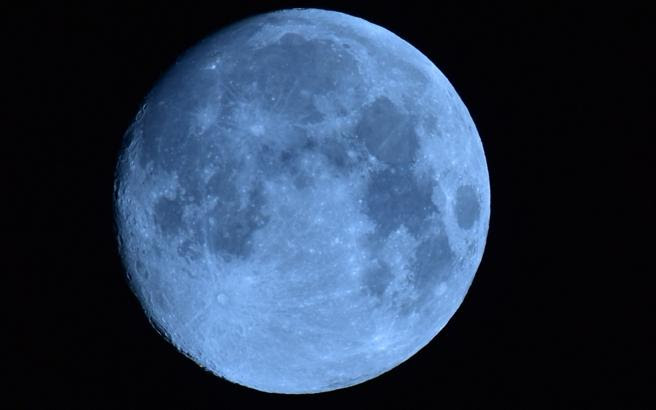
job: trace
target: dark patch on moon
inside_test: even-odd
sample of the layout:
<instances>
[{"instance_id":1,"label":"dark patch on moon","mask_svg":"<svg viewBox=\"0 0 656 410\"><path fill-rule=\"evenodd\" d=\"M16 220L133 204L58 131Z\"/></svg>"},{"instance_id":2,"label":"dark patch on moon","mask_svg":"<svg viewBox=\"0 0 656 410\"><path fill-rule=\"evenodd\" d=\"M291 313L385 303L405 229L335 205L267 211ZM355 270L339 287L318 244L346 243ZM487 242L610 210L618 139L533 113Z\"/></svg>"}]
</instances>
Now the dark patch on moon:
<instances>
[{"instance_id":1,"label":"dark patch on moon","mask_svg":"<svg viewBox=\"0 0 656 410\"><path fill-rule=\"evenodd\" d=\"M245 187L248 191L248 199L247 204L242 205L239 189L234 178L240 170L237 164L232 161L223 161L221 169L211 177L207 187L208 194L217 199L217 203L207 216L213 218L214 224L208 226L208 238L209 244L212 249L228 258L247 256L251 249L251 238L255 230L265 225L268 220L263 213L265 201L260 187Z\"/></svg>"},{"instance_id":2,"label":"dark patch on moon","mask_svg":"<svg viewBox=\"0 0 656 410\"><path fill-rule=\"evenodd\" d=\"M347 167L352 167L355 163L352 158L349 157L348 152L348 147L342 142L332 138L323 142L321 148L321 153L325 156L329 163L333 164L336 169L343 169Z\"/></svg>"},{"instance_id":3,"label":"dark patch on moon","mask_svg":"<svg viewBox=\"0 0 656 410\"><path fill-rule=\"evenodd\" d=\"M470 185L463 185L458 188L456 192L455 211L456 219L458 224L461 228L466 230L471 228L478 219L480 214L480 202L476 190Z\"/></svg>"},{"instance_id":4,"label":"dark patch on moon","mask_svg":"<svg viewBox=\"0 0 656 410\"><path fill-rule=\"evenodd\" d=\"M155 223L160 229L165 236L172 236L178 233L181 229L183 222L182 218L183 214L183 205L179 199L170 199L166 197L160 197L154 207L154 215Z\"/></svg>"},{"instance_id":5,"label":"dark patch on moon","mask_svg":"<svg viewBox=\"0 0 656 410\"><path fill-rule=\"evenodd\" d=\"M202 255L201 251L196 247L195 248L194 244L200 244L200 238L198 235L194 235L194 240L186 239L178 246L177 250L179 254L188 260L195 260L199 259Z\"/></svg>"},{"instance_id":6,"label":"dark patch on moon","mask_svg":"<svg viewBox=\"0 0 656 410\"><path fill-rule=\"evenodd\" d=\"M302 148L298 147L294 147L283 150L279 155L278 161L275 166L274 174L284 172L291 177L294 188L301 190L306 188L312 184L312 176L305 170L300 161L300 153L302 152Z\"/></svg>"},{"instance_id":7,"label":"dark patch on moon","mask_svg":"<svg viewBox=\"0 0 656 410\"><path fill-rule=\"evenodd\" d=\"M360 142L348 134L339 134L323 141L318 152L324 156L335 171L346 176L364 163L367 156L366 150Z\"/></svg>"},{"instance_id":8,"label":"dark patch on moon","mask_svg":"<svg viewBox=\"0 0 656 410\"><path fill-rule=\"evenodd\" d=\"M295 150L293 144L292 145L281 150L281 149L268 144L262 144L256 153L257 157L257 165L258 171L262 171L265 176L269 177L281 174L284 170L282 165L285 161L290 162Z\"/></svg>"},{"instance_id":9,"label":"dark patch on moon","mask_svg":"<svg viewBox=\"0 0 656 410\"><path fill-rule=\"evenodd\" d=\"M439 135L438 130L438 126L439 122L436 114L430 113L426 113L420 117L420 121L422 125L428 133L430 135Z\"/></svg>"},{"instance_id":10,"label":"dark patch on moon","mask_svg":"<svg viewBox=\"0 0 656 410\"><path fill-rule=\"evenodd\" d=\"M369 267L365 272L363 277L363 281L366 288L372 295L379 298L383 295L389 284L394 277L388 264L379 260L378 262Z\"/></svg>"},{"instance_id":11,"label":"dark patch on moon","mask_svg":"<svg viewBox=\"0 0 656 410\"><path fill-rule=\"evenodd\" d=\"M414 274L413 282L415 287L421 292L434 288L437 283L447 280L452 270L450 269L455 258L455 254L451 248L448 238L445 233L442 232L432 235L420 242L415 250L414 261L411 266L411 269Z\"/></svg>"},{"instance_id":12,"label":"dark patch on moon","mask_svg":"<svg viewBox=\"0 0 656 410\"><path fill-rule=\"evenodd\" d=\"M312 137L309 133L305 132L282 149L273 147L267 144L262 145L258 153L258 167L264 172L263 177L284 174L291 176L295 187L301 189L311 186L314 177L305 167L302 161L306 154L312 154L325 160L327 172L333 172L342 176L347 176L357 168L363 166L366 156L366 151L362 144L348 135L335 134L319 141Z\"/></svg>"},{"instance_id":13,"label":"dark patch on moon","mask_svg":"<svg viewBox=\"0 0 656 410\"><path fill-rule=\"evenodd\" d=\"M209 228L210 247L228 259L244 257L248 255L252 249L251 239L254 232L266 224L269 219L261 212L265 202L261 189L254 189L249 192L249 200L247 206L241 207L239 198L235 190L223 196L211 212L216 223Z\"/></svg>"},{"instance_id":14,"label":"dark patch on moon","mask_svg":"<svg viewBox=\"0 0 656 410\"><path fill-rule=\"evenodd\" d=\"M403 164L413 162L418 147L417 136L414 129L414 122L412 118L404 113L386 97L379 97L372 103L363 108L361 117L355 129L357 137L363 140L370 153L379 159L390 164Z\"/></svg>"},{"instance_id":15,"label":"dark patch on moon","mask_svg":"<svg viewBox=\"0 0 656 410\"><path fill-rule=\"evenodd\" d=\"M237 162L226 156L220 159L217 163L218 168L210 178L206 185L205 189L208 196L215 197L220 201L229 200L234 200L237 194L237 189L234 182L239 170L239 166Z\"/></svg>"},{"instance_id":16,"label":"dark patch on moon","mask_svg":"<svg viewBox=\"0 0 656 410\"><path fill-rule=\"evenodd\" d=\"M401 292L397 294L391 303L398 308L398 312L403 315L407 315L421 307L427 302L433 300L432 292L439 283L451 280L454 272L453 267L456 255L451 246L447 236L443 231L426 236L418 243L408 267L411 273L408 282L416 292L416 300L412 295ZM362 284L366 293L382 302L384 293L394 278L394 274L389 265L377 259L363 274ZM374 254L381 249L384 238L372 236L369 246L370 251Z\"/></svg>"},{"instance_id":17,"label":"dark patch on moon","mask_svg":"<svg viewBox=\"0 0 656 410\"><path fill-rule=\"evenodd\" d=\"M438 211L432 200L432 187L429 183L420 181L416 179L411 169L399 166L382 170L372 174L368 184L368 193L366 197L367 214L377 225L377 235L386 236L403 225L415 236L422 232L428 224L427 219L434 213Z\"/></svg>"},{"instance_id":18,"label":"dark patch on moon","mask_svg":"<svg viewBox=\"0 0 656 410\"><path fill-rule=\"evenodd\" d=\"M356 59L342 45L329 40L321 39L308 40L300 34L288 32L275 42L248 52L240 53L240 58L233 71L228 74L226 81L232 81L237 84L255 84L255 90L238 90L240 100L255 101L267 111L287 117L291 122L299 124L313 124L323 121L324 117L314 104L314 97L336 90L358 72Z\"/></svg>"}]
</instances>

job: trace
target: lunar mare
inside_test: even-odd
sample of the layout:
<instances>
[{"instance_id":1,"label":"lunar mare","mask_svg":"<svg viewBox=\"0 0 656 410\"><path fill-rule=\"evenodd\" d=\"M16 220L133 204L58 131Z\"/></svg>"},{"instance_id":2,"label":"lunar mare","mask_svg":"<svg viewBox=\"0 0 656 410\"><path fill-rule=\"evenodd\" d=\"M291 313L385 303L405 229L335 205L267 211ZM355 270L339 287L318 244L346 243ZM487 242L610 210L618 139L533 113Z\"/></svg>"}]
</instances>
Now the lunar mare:
<instances>
[{"instance_id":1,"label":"lunar mare","mask_svg":"<svg viewBox=\"0 0 656 410\"><path fill-rule=\"evenodd\" d=\"M281 11L252 17L212 35L181 57L149 94L125 137L116 172L115 203L120 249L131 286L152 323L177 348L206 369L233 382L267 392L308 393L333 390L361 383L397 366L422 348L442 329L462 302L482 258L491 210L487 168L481 141L468 111L447 79L423 54L391 32L362 19L331 11L306 9Z\"/></svg>"}]
</instances>

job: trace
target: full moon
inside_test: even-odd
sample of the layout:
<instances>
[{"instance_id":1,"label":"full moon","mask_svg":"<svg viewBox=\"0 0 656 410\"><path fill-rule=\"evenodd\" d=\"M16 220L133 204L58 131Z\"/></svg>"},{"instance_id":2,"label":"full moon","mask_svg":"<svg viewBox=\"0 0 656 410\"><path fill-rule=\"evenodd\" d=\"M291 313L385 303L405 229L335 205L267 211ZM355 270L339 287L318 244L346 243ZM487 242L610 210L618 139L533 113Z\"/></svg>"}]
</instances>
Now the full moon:
<instances>
[{"instance_id":1,"label":"full moon","mask_svg":"<svg viewBox=\"0 0 656 410\"><path fill-rule=\"evenodd\" d=\"M125 135L116 170L115 205L120 251L130 284L151 323L170 343L205 369L232 382L266 392L309 393L335 390L367 381L407 360L435 337L461 305L483 255L490 214L489 179L483 147L471 116L449 81L425 55L391 32L365 20L337 12L312 9L294 9L259 15L234 24L200 42L181 57L151 90Z\"/></svg>"}]
</instances>

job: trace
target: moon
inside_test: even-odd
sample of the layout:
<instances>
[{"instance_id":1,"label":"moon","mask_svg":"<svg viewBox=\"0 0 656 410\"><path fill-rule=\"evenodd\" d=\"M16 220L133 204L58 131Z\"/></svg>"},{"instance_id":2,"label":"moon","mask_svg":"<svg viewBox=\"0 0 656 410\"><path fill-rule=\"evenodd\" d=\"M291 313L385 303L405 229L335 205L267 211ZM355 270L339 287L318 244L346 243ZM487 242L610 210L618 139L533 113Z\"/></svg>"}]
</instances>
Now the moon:
<instances>
[{"instance_id":1,"label":"moon","mask_svg":"<svg viewBox=\"0 0 656 410\"><path fill-rule=\"evenodd\" d=\"M202 367L227 380L265 392L311 393L335 390L370 380L410 358L436 336L462 303L483 255L490 214L489 178L482 143L466 107L448 80L426 56L390 31L362 19L337 12L312 9L292 9L254 16L213 34L185 53L152 89L124 137L116 169L114 196L119 247L130 286L152 324L172 344Z\"/></svg>"}]
</instances>

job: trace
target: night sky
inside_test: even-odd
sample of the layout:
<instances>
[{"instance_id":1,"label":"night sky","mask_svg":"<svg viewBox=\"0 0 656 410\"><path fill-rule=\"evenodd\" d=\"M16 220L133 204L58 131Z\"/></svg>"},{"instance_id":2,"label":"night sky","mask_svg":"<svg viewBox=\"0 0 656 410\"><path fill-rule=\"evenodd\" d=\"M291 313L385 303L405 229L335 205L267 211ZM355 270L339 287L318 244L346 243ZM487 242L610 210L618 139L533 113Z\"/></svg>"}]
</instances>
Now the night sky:
<instances>
[{"instance_id":1,"label":"night sky","mask_svg":"<svg viewBox=\"0 0 656 410\"><path fill-rule=\"evenodd\" d=\"M11 343L4 353L11 377L0 404L4 408L257 408L265 406L303 408L554 408L647 408L655 405L654 339L653 236L655 155L652 72L654 14L638 3L617 8L592 8L549 5L516 7L491 4L483 6L453 2L429 9L428 2L213 1L209 7L186 1L177 6L91 2L86 6L36 5L2 6L3 76L7 106L2 160L11 191L2 198L9 207L3 222L6 310L9 323L3 338ZM262 393L224 381L198 367L156 333L127 285L117 249L112 203L114 168L121 139L147 92L183 51L226 25L254 14L288 7L316 7L345 12L383 26L418 48L447 76L467 106L477 126L486 153L492 194L490 229L483 261L462 306L437 338L405 363L373 380L343 390L307 396L288 396Z\"/></svg>"}]
</instances>

